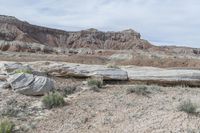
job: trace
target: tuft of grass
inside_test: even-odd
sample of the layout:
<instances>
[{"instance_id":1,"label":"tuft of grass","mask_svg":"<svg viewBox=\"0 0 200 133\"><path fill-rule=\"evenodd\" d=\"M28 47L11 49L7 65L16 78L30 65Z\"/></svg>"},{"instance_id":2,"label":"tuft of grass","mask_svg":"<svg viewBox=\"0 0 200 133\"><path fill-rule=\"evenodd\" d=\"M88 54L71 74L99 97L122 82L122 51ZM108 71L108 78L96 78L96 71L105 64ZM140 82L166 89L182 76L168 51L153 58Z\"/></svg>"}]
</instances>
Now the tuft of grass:
<instances>
[{"instance_id":1,"label":"tuft of grass","mask_svg":"<svg viewBox=\"0 0 200 133\"><path fill-rule=\"evenodd\" d=\"M103 84L103 79L99 79L95 78L97 79L94 78L93 79L89 79L88 78L87 83L89 87L97 86L98 88L102 88Z\"/></svg>"},{"instance_id":2,"label":"tuft of grass","mask_svg":"<svg viewBox=\"0 0 200 133\"><path fill-rule=\"evenodd\" d=\"M197 113L197 105L191 102L191 100L187 100L182 102L181 102L179 106L178 105L178 110L181 111L183 111L189 114L193 114Z\"/></svg>"},{"instance_id":3,"label":"tuft of grass","mask_svg":"<svg viewBox=\"0 0 200 133\"><path fill-rule=\"evenodd\" d=\"M126 93L129 94L134 93L140 95L146 95L150 93L150 91L148 91L148 87L144 85L138 85L131 87L127 88Z\"/></svg>"},{"instance_id":4,"label":"tuft of grass","mask_svg":"<svg viewBox=\"0 0 200 133\"><path fill-rule=\"evenodd\" d=\"M68 86L63 89L63 95L66 96L74 93L74 90L75 92L77 88L74 84L74 86Z\"/></svg>"},{"instance_id":5,"label":"tuft of grass","mask_svg":"<svg viewBox=\"0 0 200 133\"><path fill-rule=\"evenodd\" d=\"M32 71L30 70L16 70L15 73L23 73L28 74L32 74Z\"/></svg>"},{"instance_id":6,"label":"tuft of grass","mask_svg":"<svg viewBox=\"0 0 200 133\"><path fill-rule=\"evenodd\" d=\"M0 133L13 133L14 128L15 126L12 122L7 119L3 119L2 121L1 119L0 126Z\"/></svg>"},{"instance_id":7,"label":"tuft of grass","mask_svg":"<svg viewBox=\"0 0 200 133\"><path fill-rule=\"evenodd\" d=\"M44 96L43 97L42 102L45 108L46 107L47 109L51 109L52 108L64 106L65 102L63 97L60 93L56 92L52 92Z\"/></svg>"}]
</instances>

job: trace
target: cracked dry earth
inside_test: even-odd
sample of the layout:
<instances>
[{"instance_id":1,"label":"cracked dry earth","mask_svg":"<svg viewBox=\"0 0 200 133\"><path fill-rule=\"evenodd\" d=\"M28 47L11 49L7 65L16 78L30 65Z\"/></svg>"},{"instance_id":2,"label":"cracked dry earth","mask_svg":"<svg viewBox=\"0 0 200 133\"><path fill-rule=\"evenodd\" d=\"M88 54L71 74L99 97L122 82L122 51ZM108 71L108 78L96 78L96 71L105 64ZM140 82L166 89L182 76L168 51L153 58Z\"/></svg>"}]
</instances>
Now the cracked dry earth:
<instances>
[{"instance_id":1,"label":"cracked dry earth","mask_svg":"<svg viewBox=\"0 0 200 133\"><path fill-rule=\"evenodd\" d=\"M189 115L185 113L178 110L177 107L181 101L188 99L198 103L200 100L200 89L198 88L167 87L156 87L156 89L150 89L151 93L146 96L134 94L127 94L126 91L127 85L108 85L99 92L87 91L77 94L71 100L67 106L58 109L54 109L52 113L43 119L38 122L36 128L33 132L38 133L166 133L191 133L196 132L200 130L200 116Z\"/></svg>"}]
</instances>

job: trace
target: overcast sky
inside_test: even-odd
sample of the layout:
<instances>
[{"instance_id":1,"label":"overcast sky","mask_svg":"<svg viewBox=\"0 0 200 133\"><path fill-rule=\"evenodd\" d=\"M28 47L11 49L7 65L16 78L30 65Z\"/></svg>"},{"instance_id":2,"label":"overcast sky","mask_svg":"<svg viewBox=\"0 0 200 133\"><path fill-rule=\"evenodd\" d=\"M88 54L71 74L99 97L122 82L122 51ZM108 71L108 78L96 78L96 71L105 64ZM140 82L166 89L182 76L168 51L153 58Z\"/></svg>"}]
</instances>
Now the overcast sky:
<instances>
[{"instance_id":1,"label":"overcast sky","mask_svg":"<svg viewBox=\"0 0 200 133\"><path fill-rule=\"evenodd\" d=\"M142 38L146 39L157 44L163 44L178 45L194 47L200 47L200 0L0 0L0 14L4 15L8 15L15 16L20 19L27 21L30 23L45 26L62 29L70 31L79 30L90 28L94 28L105 31L118 31L131 28L141 33Z\"/></svg>"}]
</instances>

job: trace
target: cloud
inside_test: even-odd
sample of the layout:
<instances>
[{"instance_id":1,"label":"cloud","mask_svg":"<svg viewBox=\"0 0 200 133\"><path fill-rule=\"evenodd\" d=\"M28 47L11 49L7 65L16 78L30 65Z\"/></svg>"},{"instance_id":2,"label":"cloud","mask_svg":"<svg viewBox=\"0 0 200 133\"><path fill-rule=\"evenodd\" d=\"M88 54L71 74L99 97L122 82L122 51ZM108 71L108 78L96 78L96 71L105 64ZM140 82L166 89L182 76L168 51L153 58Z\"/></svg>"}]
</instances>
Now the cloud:
<instances>
[{"instance_id":1,"label":"cloud","mask_svg":"<svg viewBox=\"0 0 200 133\"><path fill-rule=\"evenodd\" d=\"M163 1L159 0L27 0L17 0L13 1L9 0L0 0L0 13L8 15L15 16L20 19L25 20L31 23L50 27L68 30L79 30L93 27L102 30L106 31L110 30L115 31L131 28L141 33L144 38L150 41L154 42L158 42L161 44L166 43L180 45L185 45L193 47L200 47L199 43L200 41L200 30L197 28L200 27L200 16L199 18L200 10L200 1L196 0L167 0Z\"/></svg>"}]
</instances>

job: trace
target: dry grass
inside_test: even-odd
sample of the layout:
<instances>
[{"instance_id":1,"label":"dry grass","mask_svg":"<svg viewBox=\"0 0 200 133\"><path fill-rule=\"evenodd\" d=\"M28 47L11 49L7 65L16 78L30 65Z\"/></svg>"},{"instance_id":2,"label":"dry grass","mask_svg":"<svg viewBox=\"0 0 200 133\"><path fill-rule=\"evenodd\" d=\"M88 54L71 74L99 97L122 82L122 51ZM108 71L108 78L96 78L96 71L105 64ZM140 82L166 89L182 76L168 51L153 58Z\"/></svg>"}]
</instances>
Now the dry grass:
<instances>
[{"instance_id":1,"label":"dry grass","mask_svg":"<svg viewBox=\"0 0 200 133\"><path fill-rule=\"evenodd\" d=\"M126 93L129 94L134 93L138 95L146 95L150 93L150 91L149 91L147 86L145 85L138 85L131 87L127 88Z\"/></svg>"}]
</instances>

